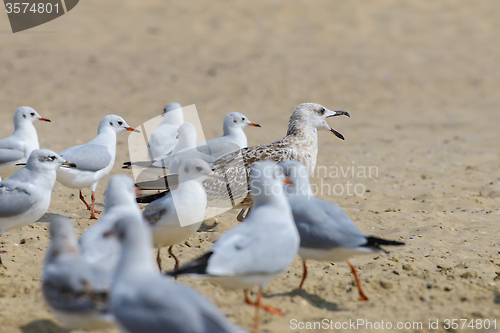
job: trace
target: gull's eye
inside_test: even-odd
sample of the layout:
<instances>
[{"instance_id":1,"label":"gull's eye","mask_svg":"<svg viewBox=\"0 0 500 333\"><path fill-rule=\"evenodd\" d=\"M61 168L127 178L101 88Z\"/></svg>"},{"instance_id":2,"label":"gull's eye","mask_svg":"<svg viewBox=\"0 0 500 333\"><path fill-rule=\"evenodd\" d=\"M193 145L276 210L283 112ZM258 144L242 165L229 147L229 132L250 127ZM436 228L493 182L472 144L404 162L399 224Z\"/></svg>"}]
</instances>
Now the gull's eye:
<instances>
[{"instance_id":1,"label":"gull's eye","mask_svg":"<svg viewBox=\"0 0 500 333\"><path fill-rule=\"evenodd\" d=\"M202 167L198 166L197 168L196 166L196 170L199 172L203 171L202 170Z\"/></svg>"},{"instance_id":2,"label":"gull's eye","mask_svg":"<svg viewBox=\"0 0 500 333\"><path fill-rule=\"evenodd\" d=\"M121 125L124 123L122 121L118 121L118 125L122 126Z\"/></svg>"},{"instance_id":3,"label":"gull's eye","mask_svg":"<svg viewBox=\"0 0 500 333\"><path fill-rule=\"evenodd\" d=\"M109 122L110 125L113 126L113 122Z\"/></svg>"},{"instance_id":4,"label":"gull's eye","mask_svg":"<svg viewBox=\"0 0 500 333\"><path fill-rule=\"evenodd\" d=\"M51 161L53 161L57 158L55 156L51 156L49 157Z\"/></svg>"},{"instance_id":5,"label":"gull's eye","mask_svg":"<svg viewBox=\"0 0 500 333\"><path fill-rule=\"evenodd\" d=\"M326 111L325 108L321 108L319 111L320 116L321 115L324 115L325 111Z\"/></svg>"},{"instance_id":6,"label":"gull's eye","mask_svg":"<svg viewBox=\"0 0 500 333\"><path fill-rule=\"evenodd\" d=\"M29 114L31 114L31 116L35 116L35 113L33 112Z\"/></svg>"},{"instance_id":7,"label":"gull's eye","mask_svg":"<svg viewBox=\"0 0 500 333\"><path fill-rule=\"evenodd\" d=\"M245 118L240 119L243 121L245 121Z\"/></svg>"}]
</instances>

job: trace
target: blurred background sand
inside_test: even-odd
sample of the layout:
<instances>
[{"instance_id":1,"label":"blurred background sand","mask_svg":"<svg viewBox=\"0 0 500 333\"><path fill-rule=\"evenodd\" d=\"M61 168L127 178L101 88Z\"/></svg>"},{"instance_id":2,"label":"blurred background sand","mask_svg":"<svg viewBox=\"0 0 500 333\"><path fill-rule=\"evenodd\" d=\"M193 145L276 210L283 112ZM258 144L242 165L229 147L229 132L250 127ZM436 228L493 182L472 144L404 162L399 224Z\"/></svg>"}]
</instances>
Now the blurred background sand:
<instances>
[{"instance_id":1,"label":"blurred background sand","mask_svg":"<svg viewBox=\"0 0 500 333\"><path fill-rule=\"evenodd\" d=\"M219 136L225 113L238 110L263 127L246 129L250 145L267 143L285 136L289 114L302 102L317 102L331 109L347 110L352 116L331 119L329 123L347 138L343 142L327 132L321 133L318 166L376 166L379 177L315 177L315 184L360 184L369 191L360 196L329 193L319 195L343 207L362 231L392 239L402 239L407 245L384 254L353 259L370 302L360 302L347 264L311 263L304 291L296 290L302 273L299 258L289 270L267 286L265 301L287 312L283 319L262 313L261 332L300 332L290 328L290 320L318 321L324 318L340 322L352 320L423 322L423 328L403 331L428 331L428 321L458 318L500 320L499 186L500 26L500 3L496 1L399 1L395 0L353 1L151 1L85 0L63 17L33 29L12 35L6 14L0 14L0 126L2 139L13 131L12 116L17 106L28 105L53 122L36 124L41 146L58 152L94 138L100 118L108 114L120 114L134 127L160 114L165 103L175 101L197 107L207 139ZM0 247L9 253L1 257L9 270L0 270L0 332L63 332L43 300L40 288L43 260L49 242L46 222L40 222L0 236ZM250 329L255 309L244 304L242 292L226 291L209 283L180 279L213 300L234 323ZM236 224L234 211L218 217L218 224L174 249L183 263L204 253L223 231ZM49 212L74 217L80 233L92 223L74 191L56 183ZM112 174L130 173L119 166L128 159L127 134L118 134L117 157ZM101 207L108 177L97 186L97 202ZM173 262L164 254L164 270L173 268Z\"/></svg>"}]
</instances>

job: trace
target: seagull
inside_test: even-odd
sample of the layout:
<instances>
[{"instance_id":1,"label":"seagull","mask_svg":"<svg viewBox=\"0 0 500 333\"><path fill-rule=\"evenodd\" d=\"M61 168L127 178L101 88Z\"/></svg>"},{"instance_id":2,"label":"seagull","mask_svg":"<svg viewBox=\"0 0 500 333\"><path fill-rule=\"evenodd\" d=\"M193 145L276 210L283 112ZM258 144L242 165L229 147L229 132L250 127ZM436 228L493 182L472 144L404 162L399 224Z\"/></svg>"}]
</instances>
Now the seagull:
<instances>
[{"instance_id":1,"label":"seagull","mask_svg":"<svg viewBox=\"0 0 500 333\"><path fill-rule=\"evenodd\" d=\"M46 256L43 274L42 291L45 299L55 315L70 329L83 329L87 330L109 328L114 325L114 317L111 312L108 303L109 284L103 276L103 272L86 262L79 248L71 219L58 215L50 224L50 230L51 244Z\"/></svg>"},{"instance_id":2,"label":"seagull","mask_svg":"<svg viewBox=\"0 0 500 333\"><path fill-rule=\"evenodd\" d=\"M28 225L36 221L46 213L50 204L52 191L56 178L56 169L62 166L75 166L67 161L54 152L46 149L35 149L32 152L25 166L17 171L7 179L0 182L0 235L7 230Z\"/></svg>"},{"instance_id":3,"label":"seagull","mask_svg":"<svg viewBox=\"0 0 500 333\"><path fill-rule=\"evenodd\" d=\"M14 115L14 133L10 136L4 139L0 140L0 170L8 168L20 163L25 163L34 149L39 149L39 145L37 132L33 124L33 122L37 120L50 122L50 120L41 116L33 109L30 107L24 106L17 109Z\"/></svg>"},{"instance_id":4,"label":"seagull","mask_svg":"<svg viewBox=\"0 0 500 333\"><path fill-rule=\"evenodd\" d=\"M306 168L302 163L294 161L288 161L281 164L285 174L290 181L290 185L286 187L285 192L291 207L296 226L300 235L300 244L299 255L302 259L304 273L299 287L301 289L307 276L306 260L312 260L333 262L346 261L354 275L361 301L369 300L362 290L355 267L347 259L355 255L370 254L384 251L380 246L395 246L404 245L404 243L365 235L355 225L346 213L338 206L333 203L323 200L314 197L309 182L309 178Z\"/></svg>"},{"instance_id":5,"label":"seagull","mask_svg":"<svg viewBox=\"0 0 500 333\"><path fill-rule=\"evenodd\" d=\"M116 134L126 130L129 131L139 132L140 131L128 125L122 117L115 115L108 115L103 118L99 124L97 136L86 144L72 147L65 150L60 153L61 157L71 160L76 166L76 168L59 168L57 171L57 180L68 188L79 188L79 197L91 213L90 219L97 219L94 213L101 213L95 210L95 190L99 181L109 174L115 162L116 150ZM90 187L91 191L91 205L87 204L81 190L86 187Z\"/></svg>"},{"instance_id":6,"label":"seagull","mask_svg":"<svg viewBox=\"0 0 500 333\"><path fill-rule=\"evenodd\" d=\"M167 195L151 203L144 209L143 214L144 219L151 228L153 236L153 244L158 248L157 259L158 266L161 272L161 261L160 252L162 247L169 246L169 254L175 259L175 269L179 268L179 262L172 251L174 245L186 240L198 231L205 217L205 212L207 200L206 194L202 182L207 177L220 177L217 175L213 175L213 171L205 161L198 159L188 159L179 167L179 183L178 187Z\"/></svg>"},{"instance_id":7,"label":"seagull","mask_svg":"<svg viewBox=\"0 0 500 333\"><path fill-rule=\"evenodd\" d=\"M151 133L148 145L150 151L151 159L154 160L171 152L177 143L176 137L178 128L184 123L183 112L181 105L175 102L167 104L164 108L164 111L162 115L164 118L155 130Z\"/></svg>"},{"instance_id":8,"label":"seagull","mask_svg":"<svg viewBox=\"0 0 500 333\"><path fill-rule=\"evenodd\" d=\"M110 229L116 221L117 217L122 215L135 216L138 220L142 220L142 213L135 200L136 194L136 188L134 182L130 177L123 175L117 175L110 178L105 194L105 210L98 222L89 227L81 236L79 240L79 244L83 256L89 264L100 267L102 271L108 271L106 277L110 283L118 262L121 249L119 242L114 238L106 238L102 237L103 233Z\"/></svg>"},{"instance_id":9,"label":"seagull","mask_svg":"<svg viewBox=\"0 0 500 333\"><path fill-rule=\"evenodd\" d=\"M194 291L159 274L150 256L151 236L146 227L133 216L127 216L117 221L111 230L103 234L107 237L115 235L122 246L121 257L113 281L110 299L111 308L121 328L128 333L156 332L189 333L235 333L241 331L226 319L213 304Z\"/></svg>"},{"instance_id":10,"label":"seagull","mask_svg":"<svg viewBox=\"0 0 500 333\"><path fill-rule=\"evenodd\" d=\"M209 154L218 158L226 154L248 146L247 136L244 132L244 128L248 126L257 127L261 127L258 123L252 122L244 115L238 112L231 112L225 116L223 124L223 135L219 137L198 144L198 150L206 154Z\"/></svg>"},{"instance_id":11,"label":"seagull","mask_svg":"<svg viewBox=\"0 0 500 333\"><path fill-rule=\"evenodd\" d=\"M317 130L328 130L344 141L343 135L330 127L326 121L327 118L343 115L350 116L346 111L333 111L315 103L304 103L295 108L290 118L287 134L284 138L269 144L247 147L225 155L213 162L211 166L215 173L225 177L225 181L213 179L206 180L204 184L207 194L209 206L220 206L220 201L224 205L229 202L233 208L243 208L238 219L242 220L245 210L252 204L249 192L248 177L252 164L257 161L270 160L278 163L289 160L296 160L305 164L309 175L313 173L316 163L318 148ZM165 179L161 178L154 181L136 183L142 189L152 189L165 188ZM159 197L166 192L138 198L138 202L146 203Z\"/></svg>"},{"instance_id":12,"label":"seagull","mask_svg":"<svg viewBox=\"0 0 500 333\"><path fill-rule=\"evenodd\" d=\"M196 150L196 137L197 139L196 128L190 123L184 123L178 128L177 144L168 156L164 156L153 164L154 167L160 167L158 168L168 167L170 173L179 173L179 168L183 162L189 159L196 158L205 160L207 162L213 161L212 157Z\"/></svg>"},{"instance_id":13,"label":"seagull","mask_svg":"<svg viewBox=\"0 0 500 333\"><path fill-rule=\"evenodd\" d=\"M234 289L241 288L245 289L245 300L247 304L255 305L256 311L254 321L254 329L258 329L259 317L259 307L274 314L283 315L281 311L266 305L261 304L262 292L265 287L272 279L285 270L292 263L299 248L300 239L294 223L291 208L283 192L284 178L281 167L272 162L266 161L253 164L250 175L251 193L254 205L245 222L225 232L218 238L209 252L201 257L168 274L174 276L185 274L194 275L219 284L225 288ZM256 285L260 288L255 303L248 300L247 289Z\"/></svg>"}]
</instances>

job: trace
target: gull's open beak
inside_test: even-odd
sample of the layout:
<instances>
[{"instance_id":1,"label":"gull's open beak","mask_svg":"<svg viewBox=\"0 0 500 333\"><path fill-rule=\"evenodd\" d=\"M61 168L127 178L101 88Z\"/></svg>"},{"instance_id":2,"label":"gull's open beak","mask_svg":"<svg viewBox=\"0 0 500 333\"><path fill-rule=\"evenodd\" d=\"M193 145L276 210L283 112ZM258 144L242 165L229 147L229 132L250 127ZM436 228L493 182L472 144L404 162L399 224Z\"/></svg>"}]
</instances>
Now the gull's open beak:
<instances>
[{"instance_id":1,"label":"gull's open beak","mask_svg":"<svg viewBox=\"0 0 500 333\"><path fill-rule=\"evenodd\" d=\"M39 118L37 119L41 121L51 122L51 120L47 118L43 117L41 117Z\"/></svg>"},{"instance_id":2,"label":"gull's open beak","mask_svg":"<svg viewBox=\"0 0 500 333\"><path fill-rule=\"evenodd\" d=\"M328 110L329 114L326 117L326 118L338 116L343 115L350 117L349 113L345 111L341 110L335 111ZM343 140L344 140L344 136L342 134L330 127L329 130L339 138Z\"/></svg>"},{"instance_id":3,"label":"gull's open beak","mask_svg":"<svg viewBox=\"0 0 500 333\"><path fill-rule=\"evenodd\" d=\"M65 161L65 162L61 164L64 166L66 166L75 168L76 166L77 165L69 161Z\"/></svg>"},{"instance_id":4,"label":"gull's open beak","mask_svg":"<svg viewBox=\"0 0 500 333\"><path fill-rule=\"evenodd\" d=\"M262 127L260 125L254 122L250 122L249 124L248 122L248 126L258 127Z\"/></svg>"},{"instance_id":5,"label":"gull's open beak","mask_svg":"<svg viewBox=\"0 0 500 333\"><path fill-rule=\"evenodd\" d=\"M293 185L293 183L289 177L285 177L284 182L285 185Z\"/></svg>"},{"instance_id":6,"label":"gull's open beak","mask_svg":"<svg viewBox=\"0 0 500 333\"><path fill-rule=\"evenodd\" d=\"M125 127L126 130L129 131L140 133L140 130L137 129L133 127Z\"/></svg>"},{"instance_id":7,"label":"gull's open beak","mask_svg":"<svg viewBox=\"0 0 500 333\"><path fill-rule=\"evenodd\" d=\"M103 233L103 237L106 238L112 237L115 233L113 229L109 230Z\"/></svg>"}]
</instances>

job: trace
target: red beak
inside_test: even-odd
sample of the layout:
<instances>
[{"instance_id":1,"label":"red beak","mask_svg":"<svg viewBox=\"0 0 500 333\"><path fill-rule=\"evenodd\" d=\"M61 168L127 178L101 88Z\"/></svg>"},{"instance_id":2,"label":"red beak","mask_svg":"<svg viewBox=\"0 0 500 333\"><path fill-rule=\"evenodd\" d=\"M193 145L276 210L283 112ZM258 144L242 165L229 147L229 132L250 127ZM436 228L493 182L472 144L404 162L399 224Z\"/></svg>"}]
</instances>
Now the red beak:
<instances>
[{"instance_id":1,"label":"red beak","mask_svg":"<svg viewBox=\"0 0 500 333\"><path fill-rule=\"evenodd\" d=\"M128 131L136 132L140 133L141 132L137 129L133 127L126 127L125 129Z\"/></svg>"},{"instance_id":2,"label":"red beak","mask_svg":"<svg viewBox=\"0 0 500 333\"><path fill-rule=\"evenodd\" d=\"M37 119L41 121L51 122L51 120L47 118L43 117L41 117L39 118Z\"/></svg>"},{"instance_id":3,"label":"red beak","mask_svg":"<svg viewBox=\"0 0 500 333\"><path fill-rule=\"evenodd\" d=\"M285 177L284 182L285 185L293 185L293 184L290 178L289 177Z\"/></svg>"},{"instance_id":4,"label":"red beak","mask_svg":"<svg viewBox=\"0 0 500 333\"><path fill-rule=\"evenodd\" d=\"M254 122L252 122L248 124L248 126L257 127L262 127L260 125Z\"/></svg>"}]
</instances>

